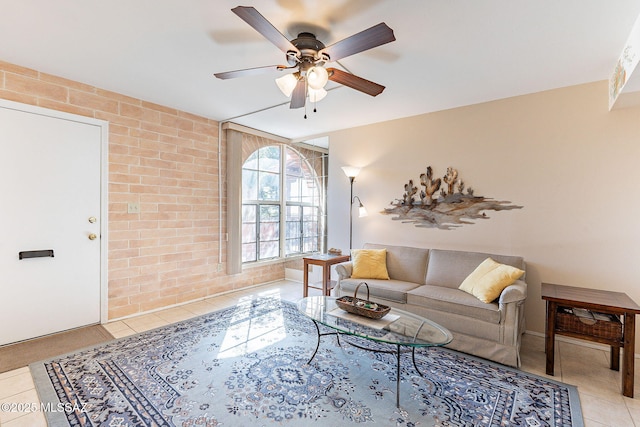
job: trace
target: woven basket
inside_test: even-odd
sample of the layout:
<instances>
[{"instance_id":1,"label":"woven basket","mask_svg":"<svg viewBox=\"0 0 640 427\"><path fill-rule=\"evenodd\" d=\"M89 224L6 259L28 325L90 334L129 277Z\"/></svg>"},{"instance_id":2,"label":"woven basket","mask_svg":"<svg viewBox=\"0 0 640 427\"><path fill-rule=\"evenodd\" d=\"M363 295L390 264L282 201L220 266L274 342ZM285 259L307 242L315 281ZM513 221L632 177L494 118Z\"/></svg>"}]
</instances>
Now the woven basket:
<instances>
[{"instance_id":1,"label":"woven basket","mask_svg":"<svg viewBox=\"0 0 640 427\"><path fill-rule=\"evenodd\" d=\"M390 311L390 307L388 306L373 302L369 300L369 288L367 282L362 282L357 285L354 293L354 297L344 296L336 299L336 304L342 309L348 312L374 319L379 319L385 316ZM363 283L367 289L367 299L365 300L358 298L357 297L358 290Z\"/></svg>"},{"instance_id":2,"label":"woven basket","mask_svg":"<svg viewBox=\"0 0 640 427\"><path fill-rule=\"evenodd\" d=\"M556 314L556 330L576 333L618 342L622 342L623 332L621 323L616 316L610 321L604 321L598 320L593 324L583 323L576 315L558 311Z\"/></svg>"}]
</instances>

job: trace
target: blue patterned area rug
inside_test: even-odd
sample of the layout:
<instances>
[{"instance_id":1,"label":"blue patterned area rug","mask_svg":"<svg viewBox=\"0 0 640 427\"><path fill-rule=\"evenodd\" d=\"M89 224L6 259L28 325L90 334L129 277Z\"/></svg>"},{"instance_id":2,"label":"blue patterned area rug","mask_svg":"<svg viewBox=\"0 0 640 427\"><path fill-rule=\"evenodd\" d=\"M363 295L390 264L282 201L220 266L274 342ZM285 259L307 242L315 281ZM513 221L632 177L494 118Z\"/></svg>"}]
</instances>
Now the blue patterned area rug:
<instances>
[{"instance_id":1,"label":"blue patterned area rug","mask_svg":"<svg viewBox=\"0 0 640 427\"><path fill-rule=\"evenodd\" d=\"M583 421L576 387L546 379L445 349L429 349L416 351L416 363L424 378L415 371L409 353L402 356L400 409L396 408L396 355L366 351L345 343L340 347L333 336L322 337L319 351L312 363L307 364L318 340L313 322L298 312L294 304L276 298L260 297L241 301L237 306L34 364L30 366L42 403L58 410L46 412L49 426L325 426L339 426L360 424L394 426L583 426Z\"/></svg>"}]
</instances>

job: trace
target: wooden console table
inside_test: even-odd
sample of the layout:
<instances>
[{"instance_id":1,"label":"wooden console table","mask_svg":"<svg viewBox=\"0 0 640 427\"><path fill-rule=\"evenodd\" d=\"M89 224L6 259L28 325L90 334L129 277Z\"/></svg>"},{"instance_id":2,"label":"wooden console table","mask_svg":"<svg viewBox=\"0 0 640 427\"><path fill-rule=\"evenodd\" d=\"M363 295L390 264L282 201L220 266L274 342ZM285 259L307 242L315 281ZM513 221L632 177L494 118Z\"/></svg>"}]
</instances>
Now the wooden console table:
<instances>
[{"instance_id":1,"label":"wooden console table","mask_svg":"<svg viewBox=\"0 0 640 427\"><path fill-rule=\"evenodd\" d=\"M542 299L546 300L546 338L545 342L546 364L546 373L554 376L554 362L555 338L556 334L597 342L611 346L610 363L610 369L618 371L620 364L620 347L624 348L622 372L622 385L623 395L632 398L634 394L635 319L635 315L640 313L640 307L624 293L542 283ZM608 326L616 327L619 332L614 334L604 333L595 324L591 328L587 325L582 325L578 328L566 327L560 327L558 323L558 307L577 308L587 309L596 312L620 316L623 320L622 325L612 324Z\"/></svg>"},{"instance_id":2,"label":"wooden console table","mask_svg":"<svg viewBox=\"0 0 640 427\"><path fill-rule=\"evenodd\" d=\"M309 256L303 258L304 263L303 278L303 297L308 297L308 288L322 289L324 296L329 296L332 287L331 284L331 266L338 263L345 262L350 260L350 255L344 255L316 254L318 255ZM321 288L309 285L308 272L310 263L312 265L318 265L323 268L322 281L322 286Z\"/></svg>"}]
</instances>

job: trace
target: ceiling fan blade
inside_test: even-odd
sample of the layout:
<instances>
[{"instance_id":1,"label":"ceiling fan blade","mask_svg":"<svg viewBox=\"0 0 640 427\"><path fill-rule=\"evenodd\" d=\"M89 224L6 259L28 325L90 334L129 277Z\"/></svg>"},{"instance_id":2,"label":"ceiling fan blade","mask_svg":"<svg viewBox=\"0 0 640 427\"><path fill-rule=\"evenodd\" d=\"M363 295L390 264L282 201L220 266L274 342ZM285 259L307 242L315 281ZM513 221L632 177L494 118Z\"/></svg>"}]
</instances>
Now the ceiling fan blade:
<instances>
[{"instance_id":1,"label":"ceiling fan blade","mask_svg":"<svg viewBox=\"0 0 640 427\"><path fill-rule=\"evenodd\" d=\"M290 105L290 109L295 109L304 107L306 99L306 84L304 79L300 79L296 85L293 91Z\"/></svg>"},{"instance_id":2,"label":"ceiling fan blade","mask_svg":"<svg viewBox=\"0 0 640 427\"><path fill-rule=\"evenodd\" d=\"M271 66L258 67L252 68L232 71L216 73L214 74L216 78L223 79L230 79L240 77L244 77L262 74L272 71L280 71L287 68L286 66L278 65L273 65Z\"/></svg>"},{"instance_id":3,"label":"ceiling fan blade","mask_svg":"<svg viewBox=\"0 0 640 427\"><path fill-rule=\"evenodd\" d=\"M327 70L329 74L329 80L373 96L379 95L386 87L376 83L338 69L332 68L328 68Z\"/></svg>"},{"instance_id":4,"label":"ceiling fan blade","mask_svg":"<svg viewBox=\"0 0 640 427\"><path fill-rule=\"evenodd\" d=\"M290 41L253 7L239 6L231 9L233 12L267 39L285 53L293 51L299 54L299 51Z\"/></svg>"},{"instance_id":5,"label":"ceiling fan blade","mask_svg":"<svg viewBox=\"0 0 640 427\"><path fill-rule=\"evenodd\" d=\"M346 57L396 40L392 29L388 27L385 23L380 23L361 32L353 35L335 43L321 50L320 54L325 53L329 56L331 61L336 61Z\"/></svg>"}]
</instances>

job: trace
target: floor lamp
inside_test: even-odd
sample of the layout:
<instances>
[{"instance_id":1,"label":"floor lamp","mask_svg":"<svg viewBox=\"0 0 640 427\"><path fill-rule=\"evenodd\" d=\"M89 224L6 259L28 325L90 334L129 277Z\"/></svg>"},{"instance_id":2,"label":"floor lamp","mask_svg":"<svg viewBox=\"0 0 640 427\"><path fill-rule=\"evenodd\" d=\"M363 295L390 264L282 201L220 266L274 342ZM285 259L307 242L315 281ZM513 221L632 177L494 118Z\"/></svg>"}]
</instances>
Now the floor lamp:
<instances>
[{"instance_id":1,"label":"floor lamp","mask_svg":"<svg viewBox=\"0 0 640 427\"><path fill-rule=\"evenodd\" d=\"M357 198L359 205L359 217L367 216L367 212L359 197L353 195L353 185L355 178L360 172L360 168L347 166L342 167L345 174L350 180L350 209L349 232L349 249L352 250L352 227L353 209L353 205Z\"/></svg>"}]
</instances>

